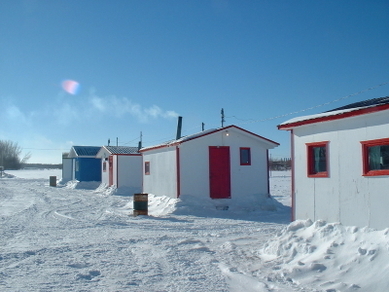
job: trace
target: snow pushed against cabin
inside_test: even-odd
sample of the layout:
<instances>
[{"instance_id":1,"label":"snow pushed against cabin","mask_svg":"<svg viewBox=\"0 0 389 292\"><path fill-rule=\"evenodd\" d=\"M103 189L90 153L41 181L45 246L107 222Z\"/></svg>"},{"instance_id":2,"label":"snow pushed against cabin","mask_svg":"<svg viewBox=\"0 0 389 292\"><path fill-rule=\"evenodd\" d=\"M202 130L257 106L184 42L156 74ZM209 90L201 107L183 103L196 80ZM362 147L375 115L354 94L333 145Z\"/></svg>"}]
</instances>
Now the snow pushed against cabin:
<instances>
[{"instance_id":1,"label":"snow pushed against cabin","mask_svg":"<svg viewBox=\"0 0 389 292\"><path fill-rule=\"evenodd\" d=\"M222 201L217 205L211 200L198 204L195 198L188 196L183 200L149 195L149 216L132 216L133 197L129 189L108 187L104 184L69 182L62 184L60 178L56 187L50 187L48 177L54 175L60 176L60 170L22 170L7 173L6 177L0 178L0 264L0 291L238 291L388 291L389 231L360 228L322 221L300 220L290 223L290 172L272 172L270 178L272 198L247 198L247 202Z\"/></svg>"}]
</instances>

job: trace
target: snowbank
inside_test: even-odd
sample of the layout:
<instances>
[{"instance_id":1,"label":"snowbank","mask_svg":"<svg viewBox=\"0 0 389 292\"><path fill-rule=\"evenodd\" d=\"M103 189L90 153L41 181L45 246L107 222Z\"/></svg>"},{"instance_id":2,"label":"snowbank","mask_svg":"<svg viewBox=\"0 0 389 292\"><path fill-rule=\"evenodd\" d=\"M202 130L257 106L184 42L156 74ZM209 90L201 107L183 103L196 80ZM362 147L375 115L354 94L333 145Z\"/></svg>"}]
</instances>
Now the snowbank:
<instances>
[{"instance_id":1,"label":"snowbank","mask_svg":"<svg viewBox=\"0 0 389 292\"><path fill-rule=\"evenodd\" d=\"M0 174L0 178L14 178L15 176L11 174L7 173L4 172L1 176Z\"/></svg>"},{"instance_id":2,"label":"snowbank","mask_svg":"<svg viewBox=\"0 0 389 292\"><path fill-rule=\"evenodd\" d=\"M69 189L80 189L93 190L97 189L100 185L102 183L94 181L81 182L77 180L73 180L65 183L64 187L68 188Z\"/></svg>"},{"instance_id":3,"label":"snowbank","mask_svg":"<svg viewBox=\"0 0 389 292\"><path fill-rule=\"evenodd\" d=\"M358 227L344 226L339 223L327 223L323 221L298 220L292 223L274 238L269 241L259 252L259 257L273 266L275 271L272 277L277 278L282 278L300 285L310 285L320 287L329 292L342 291L389 291L388 269L389 265L389 229L379 231L367 228L358 229Z\"/></svg>"}]
</instances>

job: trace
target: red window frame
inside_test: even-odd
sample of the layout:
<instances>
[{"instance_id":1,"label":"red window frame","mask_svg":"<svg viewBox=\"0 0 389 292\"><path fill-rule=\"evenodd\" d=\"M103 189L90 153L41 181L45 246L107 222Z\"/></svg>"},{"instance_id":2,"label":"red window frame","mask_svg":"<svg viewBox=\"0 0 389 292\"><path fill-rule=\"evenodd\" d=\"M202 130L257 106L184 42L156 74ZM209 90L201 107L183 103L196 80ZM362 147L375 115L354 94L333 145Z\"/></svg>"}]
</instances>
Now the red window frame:
<instances>
[{"instance_id":1,"label":"red window frame","mask_svg":"<svg viewBox=\"0 0 389 292\"><path fill-rule=\"evenodd\" d=\"M240 165L251 165L251 148L247 147L240 147ZM243 151L247 151L248 157L247 156L247 161L245 160L243 160Z\"/></svg>"},{"instance_id":2,"label":"red window frame","mask_svg":"<svg viewBox=\"0 0 389 292\"><path fill-rule=\"evenodd\" d=\"M150 175L150 161L145 161L145 175Z\"/></svg>"},{"instance_id":3,"label":"red window frame","mask_svg":"<svg viewBox=\"0 0 389 292\"><path fill-rule=\"evenodd\" d=\"M371 170L369 164L369 147L378 146L389 146L389 138L385 138L381 139L378 139L366 141L361 141L362 147L362 160L363 164L362 168L363 172L363 176L374 176L389 175L389 169L387 169Z\"/></svg>"},{"instance_id":4,"label":"red window frame","mask_svg":"<svg viewBox=\"0 0 389 292\"><path fill-rule=\"evenodd\" d=\"M307 151L307 176L310 177L314 178L319 177L329 177L329 149L328 145L329 143L328 141L324 141L322 142L306 143ZM325 155L326 171L324 171L316 172L315 169L314 148L318 148L316 147L325 147L326 154Z\"/></svg>"}]
</instances>

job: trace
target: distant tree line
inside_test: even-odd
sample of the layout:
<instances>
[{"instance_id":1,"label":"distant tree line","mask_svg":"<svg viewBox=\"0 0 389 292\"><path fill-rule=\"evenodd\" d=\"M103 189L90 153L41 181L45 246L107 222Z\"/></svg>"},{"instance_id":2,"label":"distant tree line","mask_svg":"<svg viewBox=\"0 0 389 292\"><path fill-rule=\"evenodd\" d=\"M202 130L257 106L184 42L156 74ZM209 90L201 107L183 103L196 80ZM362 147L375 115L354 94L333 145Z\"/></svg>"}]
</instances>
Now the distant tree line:
<instances>
[{"instance_id":1,"label":"distant tree line","mask_svg":"<svg viewBox=\"0 0 389 292\"><path fill-rule=\"evenodd\" d=\"M22 168L23 164L27 162L31 155L30 153L26 154L23 158L21 157L22 149L16 142L1 140L0 141L0 166L3 166L4 169L18 169Z\"/></svg>"},{"instance_id":2,"label":"distant tree line","mask_svg":"<svg viewBox=\"0 0 389 292\"><path fill-rule=\"evenodd\" d=\"M62 164L54 164L36 163L24 163L22 166L22 168L27 169L62 169Z\"/></svg>"},{"instance_id":3,"label":"distant tree line","mask_svg":"<svg viewBox=\"0 0 389 292\"><path fill-rule=\"evenodd\" d=\"M270 170L290 170L291 168L291 158L279 158L281 159L270 158L269 161L269 166Z\"/></svg>"}]
</instances>

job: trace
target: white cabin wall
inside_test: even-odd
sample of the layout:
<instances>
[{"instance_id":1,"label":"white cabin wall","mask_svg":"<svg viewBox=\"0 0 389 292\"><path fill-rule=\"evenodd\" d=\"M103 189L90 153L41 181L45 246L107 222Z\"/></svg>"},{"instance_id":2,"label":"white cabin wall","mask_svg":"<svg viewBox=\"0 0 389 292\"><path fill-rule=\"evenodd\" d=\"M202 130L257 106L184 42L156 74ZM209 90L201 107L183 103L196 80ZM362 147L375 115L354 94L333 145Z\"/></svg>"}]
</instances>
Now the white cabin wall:
<instances>
[{"instance_id":1,"label":"white cabin wall","mask_svg":"<svg viewBox=\"0 0 389 292\"><path fill-rule=\"evenodd\" d=\"M62 181L65 182L72 180L73 163L73 159L69 158L63 158L62 161Z\"/></svg>"},{"instance_id":2,"label":"white cabin wall","mask_svg":"<svg viewBox=\"0 0 389 292\"><path fill-rule=\"evenodd\" d=\"M108 158L110 154L106 149L102 147L98 153L96 157L99 158L101 158L101 182L108 185L109 183L109 163ZM102 170L104 169L103 166L105 161L106 163L106 171Z\"/></svg>"},{"instance_id":3,"label":"white cabin wall","mask_svg":"<svg viewBox=\"0 0 389 292\"><path fill-rule=\"evenodd\" d=\"M176 173L177 175L176 158L176 147L172 146L154 150L151 150L143 152L143 161L142 165L143 181L143 192L160 196L166 196L174 198L178 197L177 196L177 180ZM144 165L146 161L150 161L150 174L146 176L145 172Z\"/></svg>"},{"instance_id":4,"label":"white cabin wall","mask_svg":"<svg viewBox=\"0 0 389 292\"><path fill-rule=\"evenodd\" d=\"M141 192L142 182L142 158L139 154L138 156L132 155L118 155L118 171L119 175L118 180L118 187L127 187L131 188L134 193L138 193Z\"/></svg>"},{"instance_id":5,"label":"white cabin wall","mask_svg":"<svg viewBox=\"0 0 389 292\"><path fill-rule=\"evenodd\" d=\"M294 129L295 154L294 158L295 170L295 219L310 219L316 220L321 219L332 222L340 222L345 225L368 226L376 228L385 228L389 219L387 208L389 204L388 188L389 182L389 176L383 176L368 177L362 175L362 150L361 141L371 140L389 137L388 126L389 120L388 111L377 113L304 126ZM329 178L307 178L307 164L306 143L329 141Z\"/></svg>"},{"instance_id":6,"label":"white cabin wall","mask_svg":"<svg viewBox=\"0 0 389 292\"><path fill-rule=\"evenodd\" d=\"M102 176L101 174L102 183L107 184L108 186L109 182L109 163L108 158L106 161L105 159L107 158L102 158L101 161L101 170ZM106 166L105 171L103 170L104 164L105 162Z\"/></svg>"},{"instance_id":7,"label":"white cabin wall","mask_svg":"<svg viewBox=\"0 0 389 292\"><path fill-rule=\"evenodd\" d=\"M235 199L248 195L261 194L268 194L268 179L267 150L265 145L249 136L246 135L239 131L229 128L227 137L225 130L183 143L179 146L180 150L181 195L192 195L205 197L209 198L210 194L209 177L209 146L230 146L230 152L231 188L231 197ZM240 165L240 147L249 147L251 150L251 165Z\"/></svg>"},{"instance_id":8,"label":"white cabin wall","mask_svg":"<svg viewBox=\"0 0 389 292\"><path fill-rule=\"evenodd\" d=\"M242 196L258 194L268 194L268 152L265 144L246 135L239 131L232 131L228 138L232 138L230 142L231 170L232 183L231 190L233 195L238 196ZM240 165L240 147L246 147L250 148L251 156L251 165Z\"/></svg>"},{"instance_id":9,"label":"white cabin wall","mask_svg":"<svg viewBox=\"0 0 389 292\"><path fill-rule=\"evenodd\" d=\"M112 155L112 159L113 167L112 171L113 173L113 186L114 184L117 188L118 187L117 182L118 184L118 155Z\"/></svg>"}]
</instances>

